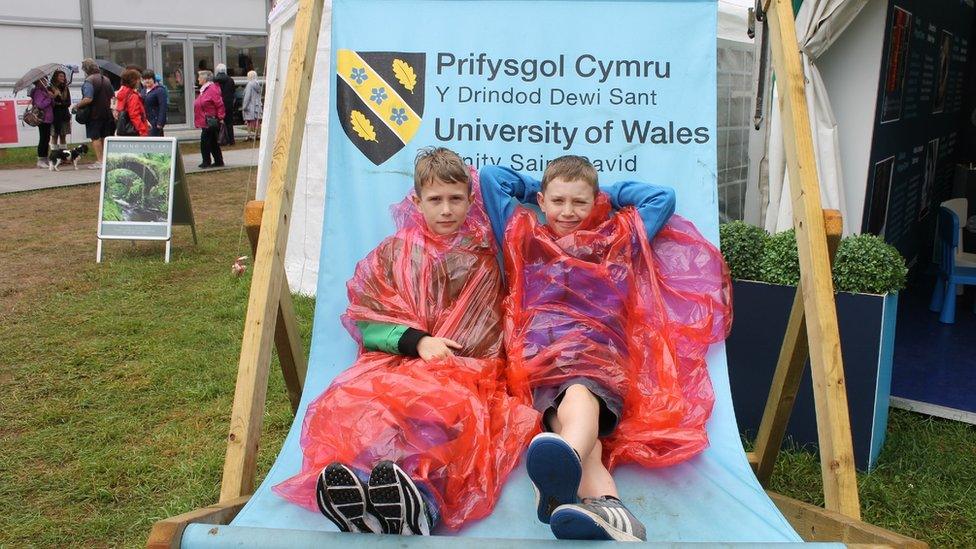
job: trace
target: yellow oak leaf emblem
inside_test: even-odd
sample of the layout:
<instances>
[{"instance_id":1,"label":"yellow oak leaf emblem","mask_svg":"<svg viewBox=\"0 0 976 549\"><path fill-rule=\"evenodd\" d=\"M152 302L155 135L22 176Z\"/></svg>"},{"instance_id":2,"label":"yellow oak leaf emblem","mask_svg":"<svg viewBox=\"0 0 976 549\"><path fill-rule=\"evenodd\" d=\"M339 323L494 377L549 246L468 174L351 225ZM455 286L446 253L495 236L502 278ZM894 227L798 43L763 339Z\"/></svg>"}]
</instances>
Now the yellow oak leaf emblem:
<instances>
[{"instance_id":1,"label":"yellow oak leaf emblem","mask_svg":"<svg viewBox=\"0 0 976 549\"><path fill-rule=\"evenodd\" d=\"M351 123L354 130L358 136L367 141L378 142L376 133L371 123L364 114L356 110L352 110L351 115Z\"/></svg>"},{"instance_id":2,"label":"yellow oak leaf emblem","mask_svg":"<svg viewBox=\"0 0 976 549\"><path fill-rule=\"evenodd\" d=\"M392 68L397 79L404 87L412 93L417 82L417 77L412 67L404 61L400 59L394 59L392 63Z\"/></svg>"}]
</instances>

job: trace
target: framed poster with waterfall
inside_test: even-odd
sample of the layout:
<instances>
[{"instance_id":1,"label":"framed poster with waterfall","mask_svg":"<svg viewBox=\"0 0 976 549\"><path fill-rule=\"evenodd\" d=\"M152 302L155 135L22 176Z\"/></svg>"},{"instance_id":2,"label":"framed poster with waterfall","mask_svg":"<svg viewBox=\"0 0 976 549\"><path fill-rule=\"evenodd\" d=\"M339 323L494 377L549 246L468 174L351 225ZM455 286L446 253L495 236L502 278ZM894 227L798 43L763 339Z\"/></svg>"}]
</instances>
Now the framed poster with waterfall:
<instances>
[{"instance_id":1,"label":"framed poster with waterfall","mask_svg":"<svg viewBox=\"0 0 976 549\"><path fill-rule=\"evenodd\" d=\"M96 261L100 263L103 240L158 240L166 242L165 259L169 263L173 224L189 224L196 244L196 233L182 161L178 151L176 138L170 137L109 137L105 139L103 159L98 222Z\"/></svg>"}]
</instances>

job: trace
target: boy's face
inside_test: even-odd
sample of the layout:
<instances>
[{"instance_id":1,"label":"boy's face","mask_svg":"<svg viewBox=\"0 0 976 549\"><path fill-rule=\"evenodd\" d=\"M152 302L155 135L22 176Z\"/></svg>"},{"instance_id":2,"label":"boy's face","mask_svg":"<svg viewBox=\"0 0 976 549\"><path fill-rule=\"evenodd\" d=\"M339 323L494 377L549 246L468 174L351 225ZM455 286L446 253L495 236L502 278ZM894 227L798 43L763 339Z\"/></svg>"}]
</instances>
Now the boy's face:
<instances>
[{"instance_id":1,"label":"boy's face","mask_svg":"<svg viewBox=\"0 0 976 549\"><path fill-rule=\"evenodd\" d=\"M467 183L447 183L435 177L431 182L422 184L420 196L413 196L413 200L422 213L430 230L439 235L447 235L458 231L465 219L472 203L473 197L468 191Z\"/></svg>"},{"instance_id":2,"label":"boy's face","mask_svg":"<svg viewBox=\"0 0 976 549\"><path fill-rule=\"evenodd\" d=\"M547 183L545 193L538 193L537 199L540 207L546 217L547 223L558 236L564 236L576 230L593 209L595 201L595 196L591 186L586 182L580 179L568 180L561 178L556 178Z\"/></svg>"}]
</instances>

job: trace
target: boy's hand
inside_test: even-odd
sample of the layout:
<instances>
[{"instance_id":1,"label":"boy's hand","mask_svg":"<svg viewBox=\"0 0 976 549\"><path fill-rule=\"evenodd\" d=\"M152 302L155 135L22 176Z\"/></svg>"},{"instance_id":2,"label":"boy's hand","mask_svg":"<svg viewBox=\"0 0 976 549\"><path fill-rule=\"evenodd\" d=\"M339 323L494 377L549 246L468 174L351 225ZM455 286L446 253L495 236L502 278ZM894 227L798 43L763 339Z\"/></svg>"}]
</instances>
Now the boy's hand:
<instances>
[{"instance_id":1,"label":"boy's hand","mask_svg":"<svg viewBox=\"0 0 976 549\"><path fill-rule=\"evenodd\" d=\"M431 336L424 336L419 342L417 346L417 351L419 355L423 360L428 361L440 358L446 358L454 355L451 349L459 350L463 347L458 343L450 339Z\"/></svg>"}]
</instances>

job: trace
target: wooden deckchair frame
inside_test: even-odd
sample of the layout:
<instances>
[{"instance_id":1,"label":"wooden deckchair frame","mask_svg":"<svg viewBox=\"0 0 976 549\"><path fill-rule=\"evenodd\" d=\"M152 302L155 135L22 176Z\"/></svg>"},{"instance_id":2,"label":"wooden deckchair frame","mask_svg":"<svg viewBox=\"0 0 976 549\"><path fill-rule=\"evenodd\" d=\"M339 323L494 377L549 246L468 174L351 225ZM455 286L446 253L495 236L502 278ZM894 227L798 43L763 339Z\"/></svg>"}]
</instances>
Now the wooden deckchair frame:
<instances>
[{"instance_id":1,"label":"wooden deckchair frame","mask_svg":"<svg viewBox=\"0 0 976 549\"><path fill-rule=\"evenodd\" d=\"M777 77L800 266L800 282L754 452L747 455L761 481L767 484L781 444L808 353L811 362L825 503L825 509L770 492L771 499L806 541L831 541L897 547L927 547L922 542L861 522L850 427L831 272L828 232L834 249L840 234L840 215L822 211L802 69L790 0L765 0L762 7L770 28L773 65ZM323 0L300 0L280 115L276 128L266 202L248 206L248 233L257 243L219 503L155 523L148 542L149 547L179 547L184 528L190 523L229 524L254 492L257 451L263 422L272 346L276 344L292 407L296 410L306 367L283 268L293 194L304 131L310 86L323 10Z\"/></svg>"}]
</instances>

